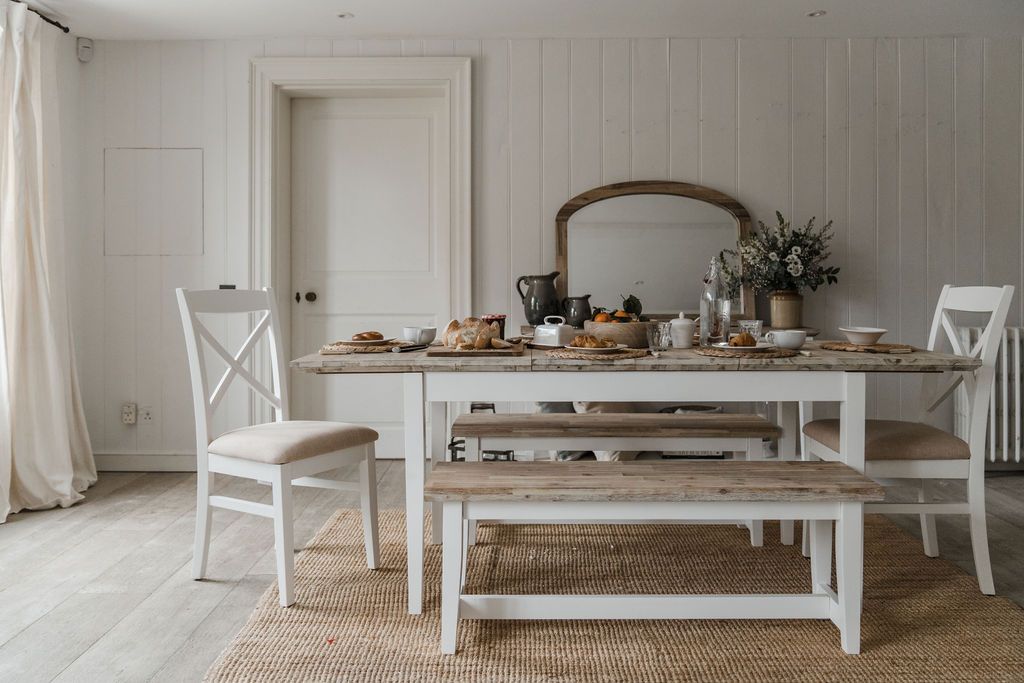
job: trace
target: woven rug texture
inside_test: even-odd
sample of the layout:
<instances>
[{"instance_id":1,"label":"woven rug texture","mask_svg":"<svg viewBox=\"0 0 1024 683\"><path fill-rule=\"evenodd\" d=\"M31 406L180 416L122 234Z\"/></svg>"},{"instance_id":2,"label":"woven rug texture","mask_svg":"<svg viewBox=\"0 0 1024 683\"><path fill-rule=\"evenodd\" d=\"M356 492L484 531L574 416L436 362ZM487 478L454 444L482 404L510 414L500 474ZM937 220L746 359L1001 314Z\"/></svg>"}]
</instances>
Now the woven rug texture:
<instances>
[{"instance_id":1,"label":"woven rug texture","mask_svg":"<svg viewBox=\"0 0 1024 683\"><path fill-rule=\"evenodd\" d=\"M339 510L296 559L297 604L284 610L278 606L276 585L267 590L245 626L206 675L209 681L792 681L1024 681L1024 610L1004 598L982 596L975 579L945 560L925 557L920 542L880 516L867 517L865 548L865 593L861 656L844 655L837 630L830 622L811 620L733 621L729 620L541 621L460 621L457 656L442 656L439 651L440 546L426 546L424 614L407 615L404 515L399 509L381 512L382 567L375 571L366 570L358 510ZM809 564L798 547L778 544L778 524L766 523L764 548L751 548L746 530L728 526L566 526L480 525L479 544L469 550L467 593L797 593L809 590Z\"/></svg>"}]
</instances>

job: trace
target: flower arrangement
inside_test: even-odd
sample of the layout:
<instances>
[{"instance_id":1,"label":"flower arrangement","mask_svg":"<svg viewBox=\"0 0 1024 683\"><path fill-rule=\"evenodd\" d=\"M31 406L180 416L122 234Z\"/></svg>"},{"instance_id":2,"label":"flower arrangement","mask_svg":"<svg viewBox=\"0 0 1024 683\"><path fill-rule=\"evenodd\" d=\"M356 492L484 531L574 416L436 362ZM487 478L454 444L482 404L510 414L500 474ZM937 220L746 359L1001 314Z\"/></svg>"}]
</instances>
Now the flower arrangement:
<instances>
[{"instance_id":1,"label":"flower arrangement","mask_svg":"<svg viewBox=\"0 0 1024 683\"><path fill-rule=\"evenodd\" d=\"M723 265L723 279L731 297L737 295L741 284L749 285L756 291L801 290L808 289L815 291L820 285L837 283L839 268L824 265L830 254L828 244L833 236L831 229L832 220L817 228L813 216L804 227L792 228L789 222L777 211L778 225L770 228L758 220L759 229L739 241L737 249L724 251L719 255ZM734 265L737 257L743 265L741 273Z\"/></svg>"}]
</instances>

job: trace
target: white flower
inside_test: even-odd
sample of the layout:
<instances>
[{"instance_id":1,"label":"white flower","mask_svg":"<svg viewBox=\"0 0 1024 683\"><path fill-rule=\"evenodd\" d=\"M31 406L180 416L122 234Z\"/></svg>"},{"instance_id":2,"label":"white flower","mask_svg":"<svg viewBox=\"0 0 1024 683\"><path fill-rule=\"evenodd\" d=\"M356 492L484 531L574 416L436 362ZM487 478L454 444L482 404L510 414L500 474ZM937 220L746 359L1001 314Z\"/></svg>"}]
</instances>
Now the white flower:
<instances>
[{"instance_id":1,"label":"white flower","mask_svg":"<svg viewBox=\"0 0 1024 683\"><path fill-rule=\"evenodd\" d=\"M801 247L797 246L793 246L791 250L791 254L795 255L799 255L803 252L802 251Z\"/></svg>"},{"instance_id":2,"label":"white flower","mask_svg":"<svg viewBox=\"0 0 1024 683\"><path fill-rule=\"evenodd\" d=\"M778 261L779 257L777 253L775 252L770 252L768 255L770 260L773 261Z\"/></svg>"},{"instance_id":3,"label":"white flower","mask_svg":"<svg viewBox=\"0 0 1024 683\"><path fill-rule=\"evenodd\" d=\"M795 255L791 253L791 254L787 255L785 259L786 262L790 264L799 263L799 258Z\"/></svg>"},{"instance_id":4,"label":"white flower","mask_svg":"<svg viewBox=\"0 0 1024 683\"><path fill-rule=\"evenodd\" d=\"M788 266L787 270L791 276L797 277L801 275L803 271L803 266L797 263L793 263Z\"/></svg>"}]
</instances>

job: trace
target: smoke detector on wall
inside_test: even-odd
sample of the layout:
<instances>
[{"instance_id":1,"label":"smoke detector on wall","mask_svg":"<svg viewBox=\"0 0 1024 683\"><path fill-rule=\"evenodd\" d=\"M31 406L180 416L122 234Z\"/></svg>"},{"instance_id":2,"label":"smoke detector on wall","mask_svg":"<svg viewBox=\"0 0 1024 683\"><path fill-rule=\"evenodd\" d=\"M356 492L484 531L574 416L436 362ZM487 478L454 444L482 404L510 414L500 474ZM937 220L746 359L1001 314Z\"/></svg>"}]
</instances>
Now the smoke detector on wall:
<instances>
[{"instance_id":1,"label":"smoke detector on wall","mask_svg":"<svg viewBox=\"0 0 1024 683\"><path fill-rule=\"evenodd\" d=\"M94 53L94 47L93 40L91 39L79 37L76 42L77 48L77 57L80 62L84 63L88 63L92 60Z\"/></svg>"}]
</instances>

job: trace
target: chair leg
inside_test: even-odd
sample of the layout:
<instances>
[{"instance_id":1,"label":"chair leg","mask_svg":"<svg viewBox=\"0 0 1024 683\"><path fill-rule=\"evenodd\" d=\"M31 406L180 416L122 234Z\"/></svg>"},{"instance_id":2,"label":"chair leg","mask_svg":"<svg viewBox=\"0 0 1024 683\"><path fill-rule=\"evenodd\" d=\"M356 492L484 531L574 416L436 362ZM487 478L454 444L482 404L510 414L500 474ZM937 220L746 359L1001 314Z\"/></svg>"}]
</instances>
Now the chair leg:
<instances>
[{"instance_id":1,"label":"chair leg","mask_svg":"<svg viewBox=\"0 0 1024 683\"><path fill-rule=\"evenodd\" d=\"M932 514L920 514L920 521L923 544L925 554L930 557L939 557L939 552L935 516ZM922 480L918 491L918 501L922 503L928 502L928 494L929 482Z\"/></svg>"},{"instance_id":2,"label":"chair leg","mask_svg":"<svg viewBox=\"0 0 1024 683\"><path fill-rule=\"evenodd\" d=\"M364 535L364 540L367 565L369 569L377 569L379 558L377 487L375 468L375 451L374 444L367 445L364 459L360 464L360 497Z\"/></svg>"},{"instance_id":3,"label":"chair leg","mask_svg":"<svg viewBox=\"0 0 1024 683\"><path fill-rule=\"evenodd\" d=\"M461 592L463 544L463 525L462 502L457 501L443 503L442 591L441 604L441 654L454 654L456 650L457 632Z\"/></svg>"},{"instance_id":4,"label":"chair leg","mask_svg":"<svg viewBox=\"0 0 1024 683\"><path fill-rule=\"evenodd\" d=\"M214 474L207 472L198 472L197 477L197 503L192 575L193 579L200 580L205 577L208 556L212 517L212 508L209 503L209 497L213 486Z\"/></svg>"},{"instance_id":5,"label":"chair leg","mask_svg":"<svg viewBox=\"0 0 1024 683\"><path fill-rule=\"evenodd\" d=\"M970 510L970 533L976 571L981 592L986 595L994 595L995 591L989 552L984 491L984 479L983 474L973 474L968 480L968 499Z\"/></svg>"},{"instance_id":6,"label":"chair leg","mask_svg":"<svg viewBox=\"0 0 1024 683\"><path fill-rule=\"evenodd\" d=\"M272 478L272 490L274 513L275 551L279 589L280 605L285 608L295 603L294 576L294 541L292 491L290 471L287 465L277 466Z\"/></svg>"}]
</instances>

